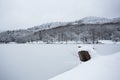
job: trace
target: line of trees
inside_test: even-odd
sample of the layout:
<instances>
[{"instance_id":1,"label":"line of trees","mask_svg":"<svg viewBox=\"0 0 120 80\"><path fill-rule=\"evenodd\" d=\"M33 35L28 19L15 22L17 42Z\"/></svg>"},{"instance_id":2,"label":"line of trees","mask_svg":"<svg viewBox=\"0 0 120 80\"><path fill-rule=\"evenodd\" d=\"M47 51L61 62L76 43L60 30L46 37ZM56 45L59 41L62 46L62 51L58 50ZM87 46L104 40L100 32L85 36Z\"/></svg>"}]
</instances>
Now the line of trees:
<instances>
[{"instance_id":1,"label":"line of trees","mask_svg":"<svg viewBox=\"0 0 120 80\"><path fill-rule=\"evenodd\" d=\"M75 41L77 44L77 42L88 43L97 43L98 40L107 40L120 41L120 23L113 23L109 24L78 24L74 25L70 24L69 25L61 26L58 27L45 30L37 31L38 32L33 32L26 30L10 31L8 31L0 33L0 42L3 43L13 42L22 43L30 42L35 41L43 41L48 43L59 42L63 41L67 43L69 41Z\"/></svg>"}]
</instances>

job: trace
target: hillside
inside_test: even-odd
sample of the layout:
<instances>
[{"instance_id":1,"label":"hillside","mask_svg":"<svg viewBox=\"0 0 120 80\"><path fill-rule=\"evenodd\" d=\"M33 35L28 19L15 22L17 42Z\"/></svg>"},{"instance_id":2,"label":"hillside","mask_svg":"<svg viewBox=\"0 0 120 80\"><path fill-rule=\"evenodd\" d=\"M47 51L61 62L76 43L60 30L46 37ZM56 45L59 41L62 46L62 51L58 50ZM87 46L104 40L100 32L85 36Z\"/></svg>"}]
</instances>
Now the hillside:
<instances>
[{"instance_id":1,"label":"hillside","mask_svg":"<svg viewBox=\"0 0 120 80\"><path fill-rule=\"evenodd\" d=\"M77 42L88 43L97 43L98 40L107 40L120 41L120 18L116 18L110 19L95 17L86 17L79 20L71 22L59 22L43 24L39 26L36 26L32 28L29 28L25 30L8 31L2 32L0 34L0 42L3 43L15 42L19 43L23 43L35 41L41 41L49 43L59 42L63 41L67 43L69 41L73 41L77 43Z\"/></svg>"}]
</instances>

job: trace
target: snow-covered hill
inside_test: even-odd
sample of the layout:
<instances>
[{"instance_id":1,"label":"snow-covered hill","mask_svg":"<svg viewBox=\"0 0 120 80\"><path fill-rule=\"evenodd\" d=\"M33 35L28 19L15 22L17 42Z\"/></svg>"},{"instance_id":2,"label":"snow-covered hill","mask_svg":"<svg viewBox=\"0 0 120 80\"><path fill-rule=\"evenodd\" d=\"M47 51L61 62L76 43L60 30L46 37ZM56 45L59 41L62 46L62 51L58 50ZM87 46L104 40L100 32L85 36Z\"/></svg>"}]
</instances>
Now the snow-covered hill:
<instances>
[{"instance_id":1,"label":"snow-covered hill","mask_svg":"<svg viewBox=\"0 0 120 80\"><path fill-rule=\"evenodd\" d=\"M42 24L38 26L35 26L31 28L26 29L28 30L36 32L37 31L49 29L61 26L64 26L68 24L74 24L74 25L79 23L80 25L80 23L89 24L101 24L113 22L120 22L120 18L119 17L117 18L110 19L98 17L92 16L88 17L86 17L74 22L75 21L71 22L54 22L50 23Z\"/></svg>"},{"instance_id":2,"label":"snow-covered hill","mask_svg":"<svg viewBox=\"0 0 120 80\"><path fill-rule=\"evenodd\" d=\"M31 28L28 28L28 30L36 32L42 30L50 29L53 28L66 25L69 23L65 22L52 22L54 23L49 23L38 25L40 26L35 26Z\"/></svg>"},{"instance_id":3,"label":"snow-covered hill","mask_svg":"<svg viewBox=\"0 0 120 80\"><path fill-rule=\"evenodd\" d=\"M113 18L113 22L120 22L120 17L116 18Z\"/></svg>"},{"instance_id":4,"label":"snow-covered hill","mask_svg":"<svg viewBox=\"0 0 120 80\"><path fill-rule=\"evenodd\" d=\"M110 19L98 17L92 16L88 17L86 17L81 19L77 21L69 22L54 22L42 24L38 26L35 26L31 28L26 29L34 32L36 32L42 30L50 29L53 28L61 26L64 26L68 24L74 24L74 25L83 23L86 24L101 24L113 22L120 22L120 18L119 17L117 18Z\"/></svg>"},{"instance_id":5,"label":"snow-covered hill","mask_svg":"<svg viewBox=\"0 0 120 80\"><path fill-rule=\"evenodd\" d=\"M86 17L79 20L78 22L80 22L86 24L100 24L112 22L112 19L103 18L91 16L90 17Z\"/></svg>"},{"instance_id":6,"label":"snow-covered hill","mask_svg":"<svg viewBox=\"0 0 120 80\"><path fill-rule=\"evenodd\" d=\"M86 17L77 21L69 22L56 22L43 24L39 26L36 26L31 28L19 30L8 31L2 32L0 34L0 43L7 43L11 42L24 43L29 42L41 40L40 41L48 42L65 41L69 41L71 40L76 41L80 41L84 43L93 43L97 41L98 39L107 40L120 41L120 18L109 19L96 17ZM95 39L92 38L94 37ZM93 32L94 30L94 34Z\"/></svg>"}]
</instances>

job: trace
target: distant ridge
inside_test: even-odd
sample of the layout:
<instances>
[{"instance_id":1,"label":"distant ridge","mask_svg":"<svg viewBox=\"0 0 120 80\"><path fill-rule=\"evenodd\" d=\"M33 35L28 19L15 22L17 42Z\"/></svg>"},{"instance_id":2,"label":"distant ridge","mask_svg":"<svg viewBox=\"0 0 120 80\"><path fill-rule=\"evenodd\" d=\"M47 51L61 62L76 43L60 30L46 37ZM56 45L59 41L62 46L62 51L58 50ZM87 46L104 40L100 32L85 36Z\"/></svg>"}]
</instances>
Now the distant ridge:
<instances>
[{"instance_id":1,"label":"distant ridge","mask_svg":"<svg viewBox=\"0 0 120 80\"><path fill-rule=\"evenodd\" d=\"M120 18L106 19L108 18L93 17L94 16L90 17L86 17L76 21L70 22L58 22L48 23L37 26L35 26L31 28L19 30L15 30L2 32L0 34L0 43L7 43L12 42L23 43L37 41L41 41L49 43L64 41L73 41L85 43L96 43L98 39L99 40L107 40L120 41Z\"/></svg>"}]
</instances>

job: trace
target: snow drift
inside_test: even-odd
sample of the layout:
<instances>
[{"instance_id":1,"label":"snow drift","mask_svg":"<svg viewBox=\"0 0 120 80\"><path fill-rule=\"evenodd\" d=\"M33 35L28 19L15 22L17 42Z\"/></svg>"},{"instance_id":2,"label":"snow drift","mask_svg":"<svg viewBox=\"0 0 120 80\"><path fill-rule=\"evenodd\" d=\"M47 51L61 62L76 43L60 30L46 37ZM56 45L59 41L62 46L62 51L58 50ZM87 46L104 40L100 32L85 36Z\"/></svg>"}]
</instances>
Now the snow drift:
<instances>
[{"instance_id":1,"label":"snow drift","mask_svg":"<svg viewBox=\"0 0 120 80\"><path fill-rule=\"evenodd\" d=\"M120 64L120 52L118 52L116 53L107 55L101 56L103 55L99 56L101 55L97 56L95 56L94 59L90 60L86 62L81 62L83 63L78 65L78 66L71 70L66 72L51 79L48 80L120 80L120 74L119 76L120 72L120 68L119 70Z\"/></svg>"},{"instance_id":2,"label":"snow drift","mask_svg":"<svg viewBox=\"0 0 120 80\"><path fill-rule=\"evenodd\" d=\"M86 80L87 76L89 79L89 76L99 76L98 78L105 74L111 77L113 76L115 79L112 78L112 80L117 80L117 77L116 77L117 75L119 80L120 79L118 75L119 71L119 58L119 54L117 54L120 50L120 45L118 44L98 44L94 45L88 44L89 45L81 44L31 44L14 44L10 43L12 44L0 44L0 80L47 80L53 78L55 80L55 79L60 80L79 80L77 79ZM79 64L80 62L79 58L77 57L78 55L78 46L82 46L82 50L86 48L88 50L92 53L94 53L95 54L91 55L92 58L88 61L84 63L82 61L82 64ZM64 72L66 73L59 76L60 77L52 78L54 77L62 73ZM96 52L99 55L95 56ZM94 52L93 49L92 49L94 46ZM99 78L102 80L105 80L103 79Z\"/></svg>"}]
</instances>

